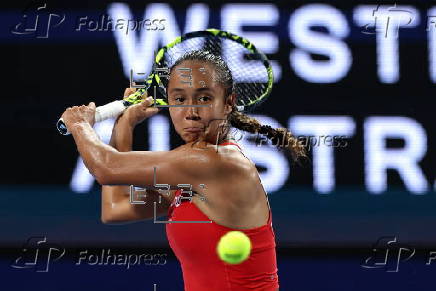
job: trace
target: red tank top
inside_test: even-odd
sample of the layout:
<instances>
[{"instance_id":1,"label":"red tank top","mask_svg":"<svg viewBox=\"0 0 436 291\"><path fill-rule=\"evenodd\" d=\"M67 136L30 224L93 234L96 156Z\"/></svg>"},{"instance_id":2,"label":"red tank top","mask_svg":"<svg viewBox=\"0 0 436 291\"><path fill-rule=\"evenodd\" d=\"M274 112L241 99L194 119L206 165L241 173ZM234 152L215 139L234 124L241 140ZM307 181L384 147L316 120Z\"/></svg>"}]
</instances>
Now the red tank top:
<instances>
[{"instance_id":1,"label":"red tank top","mask_svg":"<svg viewBox=\"0 0 436 291\"><path fill-rule=\"evenodd\" d=\"M189 195L177 190L173 201L168 211L168 220L174 223L166 223L166 232L170 246L181 264L183 275L185 291L238 291L251 290L274 291L278 290L279 286L277 271L275 235L272 226L272 215L270 209L267 224L259 227L248 229L234 229L216 223L208 218L190 199ZM243 232L251 239L252 249L249 258L240 264L234 265L223 262L216 253L216 247L221 236L232 230L238 230ZM175 221L195 221L198 223L179 223ZM222 145L229 144L238 145L233 143L223 143Z\"/></svg>"}]
</instances>

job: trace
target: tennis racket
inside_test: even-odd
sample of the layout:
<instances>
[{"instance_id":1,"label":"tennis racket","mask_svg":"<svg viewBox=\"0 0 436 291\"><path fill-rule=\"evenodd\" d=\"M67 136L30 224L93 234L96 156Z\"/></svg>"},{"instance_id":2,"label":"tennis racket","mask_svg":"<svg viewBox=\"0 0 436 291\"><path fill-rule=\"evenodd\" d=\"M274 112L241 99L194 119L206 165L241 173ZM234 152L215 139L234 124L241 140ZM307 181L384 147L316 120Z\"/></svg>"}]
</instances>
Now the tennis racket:
<instances>
[{"instance_id":1,"label":"tennis racket","mask_svg":"<svg viewBox=\"0 0 436 291\"><path fill-rule=\"evenodd\" d=\"M109 118L114 118L118 116L128 107L143 101L142 96L147 90L148 96L153 96L153 106L162 107L171 107L167 101L166 90L168 83L168 76L162 76L162 72L168 71L177 60L187 52L195 50L206 50L214 54L221 56L228 66L231 71L234 83L234 92L237 96L236 104L238 111L250 111L265 101L271 92L274 79L271 64L265 55L260 51L248 40L244 38L228 32L215 29L208 29L203 31L195 31L176 38L174 41L159 49L155 57L152 70L145 82L145 86L122 100L117 100L102 106L96 107L95 122L100 122ZM70 134L62 119L59 119L56 125L58 130L62 135L66 135Z\"/></svg>"}]
</instances>

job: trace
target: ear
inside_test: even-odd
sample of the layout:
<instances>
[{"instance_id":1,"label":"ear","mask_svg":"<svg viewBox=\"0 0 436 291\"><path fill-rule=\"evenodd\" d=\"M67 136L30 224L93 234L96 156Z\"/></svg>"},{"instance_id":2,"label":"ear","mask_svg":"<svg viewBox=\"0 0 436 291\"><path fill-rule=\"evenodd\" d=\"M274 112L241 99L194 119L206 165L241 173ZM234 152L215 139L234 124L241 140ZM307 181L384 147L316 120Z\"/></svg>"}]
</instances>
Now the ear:
<instances>
[{"instance_id":1,"label":"ear","mask_svg":"<svg viewBox=\"0 0 436 291\"><path fill-rule=\"evenodd\" d=\"M225 100L225 105L224 109L226 114L230 114L228 113L232 112L232 109L236 103L236 95L237 94L233 93L229 95L228 95L226 99Z\"/></svg>"}]
</instances>

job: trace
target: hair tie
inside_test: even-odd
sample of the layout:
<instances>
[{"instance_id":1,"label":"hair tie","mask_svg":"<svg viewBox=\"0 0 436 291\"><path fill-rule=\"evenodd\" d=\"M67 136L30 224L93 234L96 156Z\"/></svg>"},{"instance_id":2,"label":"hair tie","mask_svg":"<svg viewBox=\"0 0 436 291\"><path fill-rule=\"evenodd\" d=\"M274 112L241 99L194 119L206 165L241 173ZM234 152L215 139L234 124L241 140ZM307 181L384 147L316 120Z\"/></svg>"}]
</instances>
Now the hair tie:
<instances>
[{"instance_id":1,"label":"hair tie","mask_svg":"<svg viewBox=\"0 0 436 291\"><path fill-rule=\"evenodd\" d=\"M270 129L272 129L271 126L267 125L261 125L259 131L259 133L266 134L267 134Z\"/></svg>"}]
</instances>

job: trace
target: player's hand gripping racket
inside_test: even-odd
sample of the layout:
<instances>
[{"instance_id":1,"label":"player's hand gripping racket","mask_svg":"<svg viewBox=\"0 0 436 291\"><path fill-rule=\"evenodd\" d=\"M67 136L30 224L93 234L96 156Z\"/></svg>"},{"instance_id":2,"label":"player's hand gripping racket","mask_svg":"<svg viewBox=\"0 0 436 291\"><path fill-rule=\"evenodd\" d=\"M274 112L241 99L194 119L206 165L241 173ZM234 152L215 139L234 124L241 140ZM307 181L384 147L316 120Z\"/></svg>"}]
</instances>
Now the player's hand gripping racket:
<instances>
[{"instance_id":1,"label":"player's hand gripping racket","mask_svg":"<svg viewBox=\"0 0 436 291\"><path fill-rule=\"evenodd\" d=\"M163 107L170 107L167 102L166 89L168 82L168 77L162 76L161 72L170 69L176 61L187 52L195 50L207 50L214 54L221 55L224 60L230 69L232 74L234 85L233 91L237 96L236 104L239 111L249 111L267 99L271 92L273 81L273 74L271 64L267 58L263 53L256 49L252 43L246 39L228 32L215 29L206 29L208 30L191 32L177 38L172 42L163 47L157 52L154 62L152 71L146 80L144 88L140 88L136 92L121 100L117 100L102 106L96 108L95 123L111 118L114 118L120 115L128 106L142 102L142 95L147 91L149 96L154 96L154 104ZM69 131L61 118L56 125L60 133L64 135L68 135ZM155 95L156 89L157 87L159 98Z\"/></svg>"},{"instance_id":2,"label":"player's hand gripping racket","mask_svg":"<svg viewBox=\"0 0 436 291\"><path fill-rule=\"evenodd\" d=\"M159 77L157 74L151 73L147 79L146 83L147 85L143 88L138 89L138 90L122 100L118 100L114 101L102 106L97 107L95 113L95 123L103 121L110 118L115 118L122 114L125 109L130 106L136 104L143 102L142 95L147 91L149 96L150 94L149 92L155 82L160 86ZM62 118L57 121L56 126L59 132L63 135L69 135L70 133L67 128ZM153 103L160 105L168 105L164 99L157 99L155 97ZM160 90L163 89L159 86Z\"/></svg>"}]
</instances>

